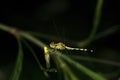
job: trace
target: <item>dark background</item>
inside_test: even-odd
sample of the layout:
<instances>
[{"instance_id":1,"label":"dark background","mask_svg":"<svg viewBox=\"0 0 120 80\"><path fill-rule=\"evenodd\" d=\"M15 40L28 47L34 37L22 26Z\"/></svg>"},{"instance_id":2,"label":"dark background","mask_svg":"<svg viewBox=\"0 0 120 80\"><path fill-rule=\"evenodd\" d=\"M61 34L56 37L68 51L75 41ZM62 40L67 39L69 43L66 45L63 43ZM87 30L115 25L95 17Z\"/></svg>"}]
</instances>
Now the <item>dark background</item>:
<instances>
[{"instance_id":1,"label":"dark background","mask_svg":"<svg viewBox=\"0 0 120 80\"><path fill-rule=\"evenodd\" d=\"M65 35L68 37L78 39L78 36L81 40L82 39L88 36L91 30L93 21L94 12L96 5L97 0L45 0L43 1L12 1L8 2L8 1L1 2L2 6L1 4L0 20L2 24L3 23L12 26L16 26L20 28L20 29L24 29L42 32L46 33L55 34L56 32L55 28L54 27L53 21L55 22L57 29L58 27L59 32L65 32ZM100 26L99 30L98 31L106 29L111 26L120 24L119 23L119 17L120 19L119 12L119 2L110 0L109 1L105 0L103 6L101 21L99 26ZM63 29L64 31L61 30ZM70 34L71 33L73 34Z\"/></svg>"},{"instance_id":2,"label":"dark background","mask_svg":"<svg viewBox=\"0 0 120 80\"><path fill-rule=\"evenodd\" d=\"M27 1L22 0L12 1L8 1L0 2L0 23L10 26L13 26L23 30L27 30L40 32L46 34L50 34L56 36L67 38L67 39L77 41L82 40L88 36L92 28L94 12L96 6L97 0L47 0L39 1L35 0ZM119 58L120 54L119 48L120 44L120 35L119 30L115 32L115 33L95 41L89 46L91 46L96 49L96 54L92 57L97 57L103 59L111 60L119 62L120 60ZM118 25L120 24L120 14L119 9L120 11L119 1L117 0L105 0L103 6L101 19L98 31L97 33L101 32L104 30L108 29L113 26ZM15 38L11 35L3 31L0 31L0 68L4 68L4 66L14 63L17 51L17 42ZM98 71L109 73L110 72L114 72L119 73L120 71L118 68L110 66L101 66ZM28 54L26 54L26 55L28 59L29 60L34 62L32 55ZM97 69L97 67L90 67L93 68ZM39 51L38 48L37 51ZM119 70L118 71L118 72L115 71ZM102 71L105 70L107 71ZM117 77L116 75L115 78Z\"/></svg>"}]
</instances>

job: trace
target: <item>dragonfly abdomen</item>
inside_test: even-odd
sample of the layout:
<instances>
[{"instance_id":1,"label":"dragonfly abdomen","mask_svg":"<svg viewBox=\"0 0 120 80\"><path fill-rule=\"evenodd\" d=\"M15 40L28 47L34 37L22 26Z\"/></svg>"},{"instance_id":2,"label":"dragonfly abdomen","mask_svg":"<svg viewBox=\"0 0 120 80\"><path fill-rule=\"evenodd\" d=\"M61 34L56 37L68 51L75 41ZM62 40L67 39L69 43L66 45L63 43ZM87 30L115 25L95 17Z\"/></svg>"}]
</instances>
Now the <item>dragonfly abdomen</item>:
<instances>
[{"instance_id":1,"label":"dragonfly abdomen","mask_svg":"<svg viewBox=\"0 0 120 80\"><path fill-rule=\"evenodd\" d=\"M89 50L84 48L74 48L66 46L66 49L69 50L77 50L84 51L88 51L93 52L93 50Z\"/></svg>"}]
</instances>

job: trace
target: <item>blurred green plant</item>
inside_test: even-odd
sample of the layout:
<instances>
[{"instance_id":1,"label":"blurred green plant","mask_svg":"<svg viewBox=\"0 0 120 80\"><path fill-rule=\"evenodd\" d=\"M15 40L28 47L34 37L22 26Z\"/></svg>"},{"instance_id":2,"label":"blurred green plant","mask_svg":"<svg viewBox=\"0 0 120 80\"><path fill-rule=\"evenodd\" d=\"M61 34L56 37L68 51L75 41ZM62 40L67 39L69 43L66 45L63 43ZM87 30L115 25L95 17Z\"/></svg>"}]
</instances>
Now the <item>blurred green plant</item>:
<instances>
[{"instance_id":1,"label":"blurred green plant","mask_svg":"<svg viewBox=\"0 0 120 80\"><path fill-rule=\"evenodd\" d=\"M24 38L30 41L35 44L39 47L43 49L45 47L46 47L51 51L51 50L48 45L47 45L41 41L39 40L35 37L28 33L27 32L18 30L14 28L11 28L7 26L1 24L0 27L0 29L8 32L12 34L17 38L19 46L18 55L16 62L16 66L15 67L12 75L11 76L10 80L19 80L19 78L22 68L23 56L23 52L21 44L20 39L24 39ZM92 78L94 80L107 80L98 74L88 69L79 63L76 62L68 57L57 51L54 52L52 52L50 54L51 56L54 60L57 66L58 67L63 71L65 75L68 75L64 77L66 78L65 79L71 78L69 79L74 80L80 80L72 71L68 65L62 60L64 60L72 64L74 64L74 67L81 71ZM43 67L42 66L38 60L36 55L35 54L32 49L30 49L38 64L41 70L43 70L44 73L42 73L46 75L44 76L48 76L49 74L47 72L52 70L53 69L49 70ZM29 48L31 47L29 46L28 46Z\"/></svg>"},{"instance_id":2,"label":"blurred green plant","mask_svg":"<svg viewBox=\"0 0 120 80\"><path fill-rule=\"evenodd\" d=\"M80 41L78 45L82 47L83 47L90 44L93 40L95 36L99 26L101 16L102 10L103 0L98 0L96 6L94 17L93 24L93 28L89 36L86 40L82 41L83 42Z\"/></svg>"},{"instance_id":3,"label":"blurred green plant","mask_svg":"<svg viewBox=\"0 0 120 80\"><path fill-rule=\"evenodd\" d=\"M24 31L14 28L6 26L7 25L0 24L0 30L6 31L7 32L15 36L18 42L18 55L16 61L15 67L13 71L11 77L10 75L10 80L19 80L22 69L23 59L24 54L22 48L21 42L23 42L27 47L30 51L35 59L39 67L40 71L42 70L45 77L49 79L49 72L54 72L55 74L59 74L59 77L61 77L60 75L61 71L64 77L64 80L81 80L79 76L80 76L73 72L72 68L71 67L76 67L74 68L78 70L76 71L79 71L90 77L91 79L96 80L108 80L96 72L93 71L87 68L81 64L76 61L73 60L67 56L58 51L56 51L52 52L51 48L43 42L35 37L34 35L35 35L48 39L56 39L56 37L55 36L47 35L40 33L39 34L36 32ZM94 16L93 27L91 33L87 39L81 42L81 41L77 43L71 41L71 43L76 43L76 45L84 47L85 46L89 45L92 41L100 38L113 33L118 30L118 26L114 26L107 30L106 30L99 34L96 34L100 21L102 5L103 5L103 0L98 0ZM47 47L50 52L49 53L50 56L53 60L56 66L58 68L55 69L51 69L49 68L43 67L31 46L27 43L27 40L30 41L40 48L43 49L45 48L43 47ZM100 62L102 63L101 61L97 61L96 59L92 61ZM119 65L118 63L114 64L114 61L113 64L114 65ZM68 65L67 63L71 64L71 66ZM105 63L107 63L112 64L112 63L108 62ZM105 61L103 61L104 64ZM90 58L89 60L91 60ZM57 69L57 72L56 71L56 70ZM58 38L57 39L58 41Z\"/></svg>"},{"instance_id":4,"label":"blurred green plant","mask_svg":"<svg viewBox=\"0 0 120 80\"><path fill-rule=\"evenodd\" d=\"M18 49L19 47L18 51L18 55L16 61L15 67L12 74L10 78L10 80L19 80L22 69L23 61L24 54L23 53L21 42L19 38L17 38L18 44Z\"/></svg>"}]
</instances>

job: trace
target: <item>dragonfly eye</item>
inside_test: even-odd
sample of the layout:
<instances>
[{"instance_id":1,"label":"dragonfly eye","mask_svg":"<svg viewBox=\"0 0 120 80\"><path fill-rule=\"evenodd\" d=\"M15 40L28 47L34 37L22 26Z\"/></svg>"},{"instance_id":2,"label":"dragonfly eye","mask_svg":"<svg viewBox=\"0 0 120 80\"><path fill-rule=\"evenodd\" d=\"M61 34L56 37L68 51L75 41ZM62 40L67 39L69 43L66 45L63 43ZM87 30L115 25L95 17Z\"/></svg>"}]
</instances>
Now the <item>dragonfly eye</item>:
<instances>
[{"instance_id":1,"label":"dragonfly eye","mask_svg":"<svg viewBox=\"0 0 120 80\"><path fill-rule=\"evenodd\" d=\"M55 48L56 46L57 45L53 42L51 42L50 45L51 48Z\"/></svg>"}]
</instances>

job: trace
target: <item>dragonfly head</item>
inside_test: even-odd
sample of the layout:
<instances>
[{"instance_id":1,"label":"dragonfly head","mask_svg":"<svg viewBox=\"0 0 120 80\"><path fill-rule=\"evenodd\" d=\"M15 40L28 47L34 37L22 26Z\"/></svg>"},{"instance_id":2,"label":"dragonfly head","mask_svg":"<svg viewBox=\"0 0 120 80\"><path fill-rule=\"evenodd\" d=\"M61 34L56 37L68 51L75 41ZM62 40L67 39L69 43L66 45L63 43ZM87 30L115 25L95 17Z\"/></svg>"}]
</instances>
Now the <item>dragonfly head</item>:
<instances>
[{"instance_id":1,"label":"dragonfly head","mask_svg":"<svg viewBox=\"0 0 120 80\"><path fill-rule=\"evenodd\" d=\"M51 48L55 48L56 46L57 45L53 42L51 42L50 45Z\"/></svg>"}]
</instances>

